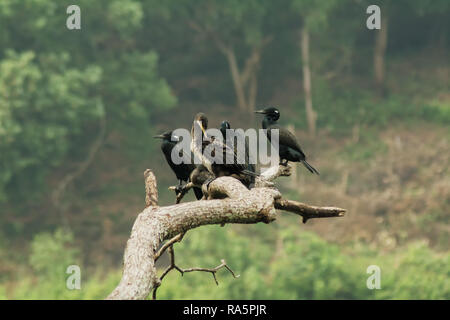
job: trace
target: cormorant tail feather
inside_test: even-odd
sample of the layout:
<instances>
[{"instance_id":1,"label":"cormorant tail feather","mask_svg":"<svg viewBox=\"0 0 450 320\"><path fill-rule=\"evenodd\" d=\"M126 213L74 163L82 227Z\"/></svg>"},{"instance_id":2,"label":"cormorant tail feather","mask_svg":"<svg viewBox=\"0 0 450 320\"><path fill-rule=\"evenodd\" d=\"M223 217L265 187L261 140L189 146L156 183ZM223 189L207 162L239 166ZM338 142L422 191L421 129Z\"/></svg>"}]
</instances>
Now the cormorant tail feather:
<instances>
[{"instance_id":1,"label":"cormorant tail feather","mask_svg":"<svg viewBox=\"0 0 450 320\"><path fill-rule=\"evenodd\" d=\"M302 162L302 163L311 173L319 175L319 172L313 167L305 160L300 161Z\"/></svg>"}]
</instances>

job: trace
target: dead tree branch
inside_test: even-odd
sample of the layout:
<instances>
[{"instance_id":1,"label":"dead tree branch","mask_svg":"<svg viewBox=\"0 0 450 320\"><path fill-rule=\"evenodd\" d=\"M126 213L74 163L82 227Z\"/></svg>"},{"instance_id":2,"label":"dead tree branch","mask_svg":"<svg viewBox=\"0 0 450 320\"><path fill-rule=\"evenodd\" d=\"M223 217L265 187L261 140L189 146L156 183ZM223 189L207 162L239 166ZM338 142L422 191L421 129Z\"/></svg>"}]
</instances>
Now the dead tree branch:
<instances>
[{"instance_id":1,"label":"dead tree branch","mask_svg":"<svg viewBox=\"0 0 450 320\"><path fill-rule=\"evenodd\" d=\"M170 258L170 264L165 270L160 277L159 280L153 289L152 298L154 301L156 298L156 293L164 278L170 271L174 269L178 271L183 277L184 273L195 272L207 272L211 273L217 286L219 284L216 275L217 271L223 268L227 269L231 274L234 278L238 278L241 275L236 275L232 269L227 265L224 259L221 260L221 264L214 268L193 268L183 269L179 267L175 264L175 256L173 247L173 243L168 246L168 250Z\"/></svg>"},{"instance_id":2,"label":"dead tree branch","mask_svg":"<svg viewBox=\"0 0 450 320\"><path fill-rule=\"evenodd\" d=\"M147 207L138 216L134 224L124 253L123 274L120 283L106 299L145 299L153 289L160 285L161 277L157 277L155 262L165 250L173 251L173 244L180 241L187 231L203 225L234 223L244 224L269 223L275 220L278 209L301 215L306 222L309 218L339 217L344 215L345 209L326 207L315 207L294 201L282 199L281 194L270 182L278 177L290 174L289 166L279 166L265 171L256 183L256 187L250 190L237 180L231 177L221 177L211 182L208 186L209 200L202 200L162 207L157 207L157 200L156 179L150 169L146 173L146 180L151 182L146 189L147 198L153 200L146 201ZM180 272L203 271L214 273L213 269L228 268L224 265L212 269L194 268L184 270L173 265ZM159 248L165 240L169 241Z\"/></svg>"},{"instance_id":3,"label":"dead tree branch","mask_svg":"<svg viewBox=\"0 0 450 320\"><path fill-rule=\"evenodd\" d=\"M275 208L297 214L303 217L303 223L312 218L322 218L337 217L341 217L345 215L345 210L340 208L332 207L322 207L312 206L299 202L280 198L275 201Z\"/></svg>"},{"instance_id":4,"label":"dead tree branch","mask_svg":"<svg viewBox=\"0 0 450 320\"><path fill-rule=\"evenodd\" d=\"M162 254L170 247L172 247L174 243L181 242L181 241L186 233L180 233L169 240L161 247L155 255L154 260L155 258L155 262L159 259Z\"/></svg>"},{"instance_id":5,"label":"dead tree branch","mask_svg":"<svg viewBox=\"0 0 450 320\"><path fill-rule=\"evenodd\" d=\"M157 183L156 178L152 171L148 168L144 173L145 183L145 187L146 195L145 200L146 208L149 207L157 207L158 205L158 198Z\"/></svg>"}]
</instances>

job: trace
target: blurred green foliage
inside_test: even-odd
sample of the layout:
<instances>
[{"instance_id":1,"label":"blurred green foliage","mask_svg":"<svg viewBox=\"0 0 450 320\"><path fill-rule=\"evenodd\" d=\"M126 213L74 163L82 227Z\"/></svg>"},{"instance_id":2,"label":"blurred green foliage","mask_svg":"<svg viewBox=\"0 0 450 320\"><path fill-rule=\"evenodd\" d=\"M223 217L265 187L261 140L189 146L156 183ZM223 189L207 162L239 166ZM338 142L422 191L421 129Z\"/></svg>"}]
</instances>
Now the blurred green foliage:
<instances>
[{"instance_id":1,"label":"blurred green foliage","mask_svg":"<svg viewBox=\"0 0 450 320\"><path fill-rule=\"evenodd\" d=\"M349 90L345 90L341 87L333 87L326 83L320 80L315 83L314 94L315 108L318 113L317 123L319 127L329 132L334 135L343 136L347 136L351 134L355 126L363 128L373 128L377 130L389 127L393 123L397 122L410 123L417 123L424 120L440 124L450 124L450 106L445 102L433 100L428 102L423 101L419 102L412 101L403 95L391 95L387 100L373 100L373 94L368 90L355 89ZM291 104L297 115L292 123L301 128L306 128L307 124L303 99L299 97L293 100ZM333 108L333 112L328 111Z\"/></svg>"},{"instance_id":2,"label":"blurred green foliage","mask_svg":"<svg viewBox=\"0 0 450 320\"><path fill-rule=\"evenodd\" d=\"M382 11L389 19L388 45L385 57L387 95L379 98L373 89L373 57L375 32L365 29L366 9L372 1L264 0L187 0L173 1L147 0L79 0L82 30L66 29L66 9L73 1L31 0L6 0L0 4L0 298L33 299L100 299L105 297L119 281L122 253L135 213L142 205L142 170L150 167L156 170L161 190L174 180L157 149L159 145L149 137L156 132L189 125L193 113L205 110L214 122L225 117L237 126L249 126L248 115L236 112L236 99L227 59L216 43L218 38L235 53L238 68L242 71L253 49L269 36L273 40L262 49L257 75L257 105L276 104L282 111L281 123L294 125L301 132L307 128L301 80L300 28L307 27L310 33L313 108L318 112L317 128L338 145L328 163L322 155L321 181L341 181L341 168L353 168L356 162L369 163L376 155L384 155L388 148L379 133L398 124L410 124L411 131L426 123L445 129L450 123L450 106L448 102L448 41L449 11L448 0L418 1L379 1ZM439 253L424 241L405 245L387 253L375 251L365 243L329 244L315 234L292 228L248 225L252 232L233 227L206 227L190 232L182 244L175 246L180 266L216 266L223 257L241 277L235 280L223 269L218 275L220 284L217 289L209 274L187 274L182 278L175 272L171 273L158 291L160 298L301 299L449 299L449 254ZM55 185L81 163L99 132L102 119L106 124L105 140L92 166L76 181L64 197L65 212L54 208L49 196ZM436 224L447 224L445 188L435 190L440 201L417 220L418 228L433 230ZM70 263L82 266L82 290L66 290L65 271ZM366 266L376 264L382 268L382 290L366 289ZM378 175L364 184L348 186L352 190L365 190L376 183ZM160 192L160 203L173 203L172 194ZM295 199L305 197L303 192L288 190L285 195ZM73 232L60 228L64 213ZM447 236L443 231L441 248L448 248ZM326 164L340 162L338 169ZM206 30L195 30L199 23ZM359 142L348 143L349 138Z\"/></svg>"},{"instance_id":3,"label":"blurred green foliage","mask_svg":"<svg viewBox=\"0 0 450 320\"><path fill-rule=\"evenodd\" d=\"M230 227L211 226L202 228L189 233L181 244L174 246L179 267L215 267L223 258L239 277L235 278L223 268L217 273L218 287L209 273L195 272L182 276L174 270L166 277L158 291L158 299L365 299L450 299L450 255L436 254L423 242L413 243L390 254L380 254L364 245L355 245L350 252L344 252L336 245L329 243L312 233L298 230L298 225L279 231L280 238L262 242L259 236L243 236ZM27 299L104 299L120 281L120 271L82 270L81 290L69 290L65 288L65 270L68 265L76 264L78 252L75 248L67 249L72 237L60 230L52 234L39 234L33 241L29 264L32 272L18 280L14 290L8 291L6 287L0 285L0 298ZM366 283L368 276L366 270L369 265L378 265L381 269L381 289L368 290ZM269 226L250 226L258 233Z\"/></svg>"},{"instance_id":4,"label":"blurred green foliage","mask_svg":"<svg viewBox=\"0 0 450 320\"><path fill-rule=\"evenodd\" d=\"M100 117L104 113L102 102L99 96L93 93L91 88L101 82L101 69L94 66L88 67L84 70L67 68L69 54L52 54L40 57L39 62L32 50L20 54L13 51L7 51L5 57L0 63L0 133L1 170L0 175L0 200L6 201L9 186L9 197L24 198L29 191L39 188L48 170L59 164L70 146L71 138L81 133L83 124L96 117Z\"/></svg>"},{"instance_id":5,"label":"blurred green foliage","mask_svg":"<svg viewBox=\"0 0 450 320\"><path fill-rule=\"evenodd\" d=\"M94 135L98 117L107 117L109 131L120 130L132 126L145 132L148 127L151 112L174 106L176 101L166 81L159 77L157 67L158 57L155 52L128 40L142 30L143 9L141 3L134 1L83 1L79 4L83 9L83 25L87 32L72 32L65 28L65 10L69 4L64 2L12 0L0 4L0 46L3 50L0 55L0 202L19 202L25 197L32 198L41 187L49 171L60 165L63 159L72 156L90 140L89 136ZM129 129L128 141L135 141L136 135ZM102 11L97 17L94 13Z\"/></svg>"}]
</instances>

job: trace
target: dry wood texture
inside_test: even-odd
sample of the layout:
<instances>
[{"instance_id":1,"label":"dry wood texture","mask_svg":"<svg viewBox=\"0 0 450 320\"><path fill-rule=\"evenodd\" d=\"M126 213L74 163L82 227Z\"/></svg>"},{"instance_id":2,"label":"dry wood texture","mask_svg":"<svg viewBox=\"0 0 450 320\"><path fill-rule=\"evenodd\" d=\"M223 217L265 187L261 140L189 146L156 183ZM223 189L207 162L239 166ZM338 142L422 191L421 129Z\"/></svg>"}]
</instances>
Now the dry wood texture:
<instances>
[{"instance_id":1,"label":"dry wood texture","mask_svg":"<svg viewBox=\"0 0 450 320\"><path fill-rule=\"evenodd\" d=\"M183 236L187 231L203 225L232 223L251 224L260 222L269 223L275 220L277 214L276 209L288 211L302 216L304 222L312 218L339 217L344 215L345 209L330 207L316 207L293 201L283 199L280 192L273 185L272 181L278 177L290 175L290 166L280 166L271 168L264 172L258 180L255 188L249 190L237 180L231 177L222 177L215 180L207 186L208 200L203 200L162 207L158 206L157 201L158 197L156 179L151 170L146 170L145 174L146 188L146 208L138 216L134 224L124 253L123 274L120 283L106 299L144 299L161 284L162 277L158 277L155 266L156 261L167 248L173 257L173 244L182 240ZM216 269L227 266L223 263L214 269L198 268L185 269L184 272L199 271L206 271L214 274ZM173 259L170 268L178 270Z\"/></svg>"}]
</instances>

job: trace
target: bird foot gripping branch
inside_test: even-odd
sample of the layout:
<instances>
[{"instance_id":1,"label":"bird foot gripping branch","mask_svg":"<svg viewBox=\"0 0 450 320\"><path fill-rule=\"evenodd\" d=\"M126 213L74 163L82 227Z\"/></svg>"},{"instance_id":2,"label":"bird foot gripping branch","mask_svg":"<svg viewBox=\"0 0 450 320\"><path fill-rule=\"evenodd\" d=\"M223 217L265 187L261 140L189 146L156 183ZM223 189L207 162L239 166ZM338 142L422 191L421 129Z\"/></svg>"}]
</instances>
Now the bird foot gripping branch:
<instances>
[{"instance_id":1,"label":"bird foot gripping branch","mask_svg":"<svg viewBox=\"0 0 450 320\"><path fill-rule=\"evenodd\" d=\"M198 268L182 269L175 265L174 258L169 267L159 278L154 264L164 251L169 250L170 255L174 257L173 248L174 243L181 241L185 233L190 230L203 225L232 223L251 224L260 222L269 223L275 220L277 213L276 209L287 211L302 216L304 222L312 218L342 217L345 213L345 209L330 207L317 207L294 201L284 199L279 191L275 188L266 186L280 176L289 175L290 171L289 167L280 166L267 169L256 181L255 187L250 190L243 185L239 180L228 176L217 178L208 185L209 200L196 201L162 207L157 206L158 196L156 178L151 170L146 170L145 174L146 188L146 208L138 216L134 224L124 253L123 274L120 283L106 299L145 299L160 286L165 274L174 269L185 272L198 271L211 272L215 279L215 272L221 268L225 268L234 274L224 262L215 268Z\"/></svg>"}]
</instances>

